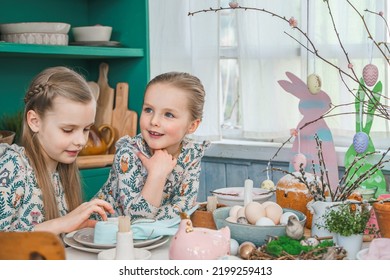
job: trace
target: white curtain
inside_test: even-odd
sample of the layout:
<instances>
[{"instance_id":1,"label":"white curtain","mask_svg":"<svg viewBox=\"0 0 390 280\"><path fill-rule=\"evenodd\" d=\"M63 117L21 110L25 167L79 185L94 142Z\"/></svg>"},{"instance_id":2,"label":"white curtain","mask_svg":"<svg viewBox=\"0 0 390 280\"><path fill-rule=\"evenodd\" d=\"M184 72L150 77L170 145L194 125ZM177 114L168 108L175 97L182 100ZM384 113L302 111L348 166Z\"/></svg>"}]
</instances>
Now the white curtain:
<instances>
[{"instance_id":1,"label":"white curtain","mask_svg":"<svg viewBox=\"0 0 390 280\"><path fill-rule=\"evenodd\" d=\"M195 134L195 138L213 140L220 140L219 95L218 87L219 83L219 34L218 15L202 13L195 16L188 16L188 13L202 9L206 7L214 6L217 2L212 0L192 1L186 0L149 0L150 48L150 70L152 78L160 73L171 71L182 71L190 73L198 77L202 82L206 91L206 98L203 121L199 128Z\"/></svg>"},{"instance_id":2,"label":"white curtain","mask_svg":"<svg viewBox=\"0 0 390 280\"><path fill-rule=\"evenodd\" d=\"M301 118L298 108L298 99L292 96L279 86L277 80L288 80L284 73L287 71L291 72L306 82L306 77L313 72L317 73L322 79L322 89L331 97L332 103L336 105L354 102L354 98L343 83L337 70L321 60L308 53L306 49L284 33L289 34L306 46L307 40L296 30L292 30L288 23L265 12L236 10L239 45L238 57L240 69L240 87L242 99L243 134L244 138L261 139L272 139L289 136L289 129L295 128ZM261 8L279 15L283 16L287 19L293 17L298 20L298 25L303 31L307 31L310 38L319 50L319 54L349 73L345 56L338 42L327 6L323 1L279 0L270 1L264 0L240 0L239 4L243 6ZM364 66L372 61L380 70L380 80L387 86L387 64L369 40L362 21L355 11L344 1L330 1L338 31L359 78ZM366 23L377 42L386 41L386 27L384 21L375 15L364 13L365 8L377 12L382 11L386 12L384 1L376 1L362 0L353 2L356 8L364 14ZM355 118L353 114L330 117L326 120L339 144L343 144L342 136L347 137L345 144L350 144L355 131ZM371 134L375 136L381 135L382 140L386 142L389 121L381 118L375 118ZM355 106L342 106L344 107L334 113L347 112L354 112ZM357 84L346 78L351 89L357 89Z\"/></svg>"},{"instance_id":3,"label":"white curtain","mask_svg":"<svg viewBox=\"0 0 390 280\"><path fill-rule=\"evenodd\" d=\"M285 33L306 44L304 37L285 22L264 12L235 10L237 24L238 46L239 84L241 95L242 132L244 138L259 139L288 138L290 128L295 128L301 118L298 108L299 100L283 90L277 82L279 80L288 80L284 72L291 72L305 81L308 74L315 72L322 78L322 88L331 98L334 105L354 102L353 96L349 93L341 80L337 70L310 54L299 44ZM166 71L187 71L199 77L205 85L207 95L204 113L204 120L196 135L203 139L217 140L221 139L222 107L219 95L219 13L210 12L188 17L188 12L218 7L220 1L212 0L149 0L151 77ZM298 26L307 33L317 47L321 55L348 72L344 54L339 46L325 1L293 0L238 0L241 6L262 8L287 18L294 17L298 20ZM344 1L330 1L338 31L356 71L360 75L364 66L371 61L381 70L379 78L385 86L382 93L387 94L387 66L367 38L363 23L354 10ZM384 21L377 16L363 12L367 9L378 12L383 10L386 16L386 1L361 0L352 2L364 15L367 24L377 41L386 41L386 31ZM354 134L355 122L355 115L344 115L326 119L334 136L345 136L348 146ZM388 141L389 121L375 117L371 136L381 135L383 141ZM354 107L343 107L345 111L354 112ZM352 90L358 87L350 83Z\"/></svg>"},{"instance_id":4,"label":"white curtain","mask_svg":"<svg viewBox=\"0 0 390 280\"><path fill-rule=\"evenodd\" d=\"M298 100L282 90L277 81L287 78L285 74L286 70L298 76L302 76L302 63L300 54L300 46L282 31L296 34L287 23L264 12L249 10L236 10L238 34L238 54L240 77L240 90L242 98L242 120L243 137L255 139L273 139L288 135L289 129L295 127L299 120L298 107ZM300 14L300 0L275 0L271 1L261 0L245 0L239 2L242 6L262 8L275 13L290 18L293 14L297 19Z\"/></svg>"}]
</instances>

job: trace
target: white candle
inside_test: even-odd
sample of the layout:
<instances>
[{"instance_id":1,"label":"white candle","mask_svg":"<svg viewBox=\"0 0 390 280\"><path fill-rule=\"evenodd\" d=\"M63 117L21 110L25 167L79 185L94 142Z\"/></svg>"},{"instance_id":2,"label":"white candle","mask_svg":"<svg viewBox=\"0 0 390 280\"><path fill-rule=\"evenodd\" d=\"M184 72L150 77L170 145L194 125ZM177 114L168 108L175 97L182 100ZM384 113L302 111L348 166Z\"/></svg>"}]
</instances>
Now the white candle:
<instances>
[{"instance_id":1,"label":"white candle","mask_svg":"<svg viewBox=\"0 0 390 280\"><path fill-rule=\"evenodd\" d=\"M215 196L208 196L207 199L207 203L206 207L207 211L212 212L217 208L217 197Z\"/></svg>"},{"instance_id":2,"label":"white candle","mask_svg":"<svg viewBox=\"0 0 390 280\"><path fill-rule=\"evenodd\" d=\"M248 203L252 202L253 198L253 181L249 179L247 179L246 181L245 179L244 192L244 205L245 207Z\"/></svg>"}]
</instances>

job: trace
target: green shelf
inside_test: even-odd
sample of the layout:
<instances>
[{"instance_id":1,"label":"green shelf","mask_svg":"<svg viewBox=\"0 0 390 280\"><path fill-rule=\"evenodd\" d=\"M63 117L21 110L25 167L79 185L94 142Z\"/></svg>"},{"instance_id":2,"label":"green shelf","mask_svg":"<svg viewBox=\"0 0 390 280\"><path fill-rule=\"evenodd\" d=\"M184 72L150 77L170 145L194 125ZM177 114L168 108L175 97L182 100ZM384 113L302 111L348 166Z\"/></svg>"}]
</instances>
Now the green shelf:
<instances>
[{"instance_id":1,"label":"green shelf","mask_svg":"<svg viewBox=\"0 0 390 280\"><path fill-rule=\"evenodd\" d=\"M72 46L35 45L31 44L21 44L2 42L0 44L0 56L5 56L9 57L12 56L17 57L21 56L36 57L45 57L68 58L117 58L144 57L144 50L137 48L110 47Z\"/></svg>"}]
</instances>

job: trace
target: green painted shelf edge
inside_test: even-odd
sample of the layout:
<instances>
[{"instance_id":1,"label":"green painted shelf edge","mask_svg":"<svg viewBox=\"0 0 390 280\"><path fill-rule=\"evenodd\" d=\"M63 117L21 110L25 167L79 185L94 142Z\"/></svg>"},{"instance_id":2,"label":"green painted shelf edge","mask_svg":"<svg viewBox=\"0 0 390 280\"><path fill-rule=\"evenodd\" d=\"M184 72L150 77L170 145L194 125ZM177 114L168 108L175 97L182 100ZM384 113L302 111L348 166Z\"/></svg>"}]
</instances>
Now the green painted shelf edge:
<instances>
[{"instance_id":1,"label":"green painted shelf edge","mask_svg":"<svg viewBox=\"0 0 390 280\"><path fill-rule=\"evenodd\" d=\"M22 44L0 42L0 56L17 56L40 57L74 58L115 58L138 57L144 57L144 50L137 48L110 47L72 46L62 46L44 45Z\"/></svg>"}]
</instances>

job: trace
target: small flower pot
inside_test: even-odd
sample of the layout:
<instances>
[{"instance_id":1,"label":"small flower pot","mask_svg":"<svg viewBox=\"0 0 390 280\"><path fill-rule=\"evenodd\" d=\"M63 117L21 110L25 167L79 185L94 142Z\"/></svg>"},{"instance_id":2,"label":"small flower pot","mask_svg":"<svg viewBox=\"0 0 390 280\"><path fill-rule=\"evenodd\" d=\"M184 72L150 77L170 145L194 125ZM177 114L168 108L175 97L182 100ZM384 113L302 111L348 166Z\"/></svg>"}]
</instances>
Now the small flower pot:
<instances>
[{"instance_id":1,"label":"small flower pot","mask_svg":"<svg viewBox=\"0 0 390 280\"><path fill-rule=\"evenodd\" d=\"M207 211L207 205L206 203L202 203L196 211L190 217L194 228L195 227L200 227L212 229L217 229L216 225L214 221L213 214L211 211ZM225 204L217 204L217 208L223 207L227 207L226 206Z\"/></svg>"},{"instance_id":2,"label":"small flower pot","mask_svg":"<svg viewBox=\"0 0 390 280\"><path fill-rule=\"evenodd\" d=\"M357 234L349 236L343 236L339 234L336 234L337 241L338 245L343 247L347 252L347 259L352 260L356 259L357 254L361 249L363 241L363 234Z\"/></svg>"},{"instance_id":3,"label":"small flower pot","mask_svg":"<svg viewBox=\"0 0 390 280\"><path fill-rule=\"evenodd\" d=\"M381 236L381 237L386 238L390 238L390 202L386 202L382 203L377 202L373 204L373 206L377 220Z\"/></svg>"}]
</instances>

